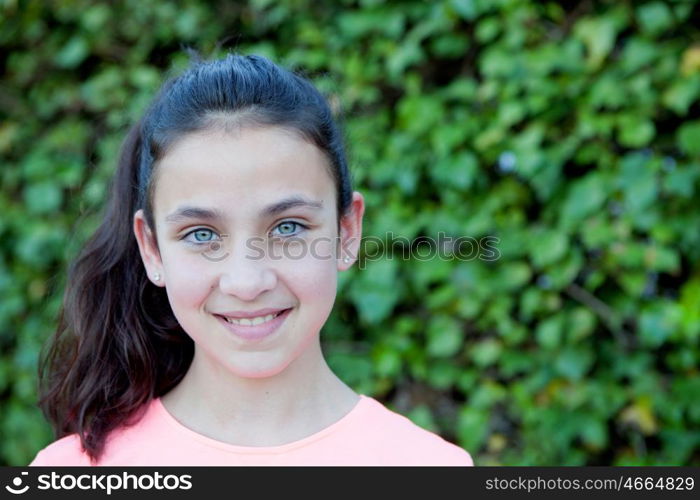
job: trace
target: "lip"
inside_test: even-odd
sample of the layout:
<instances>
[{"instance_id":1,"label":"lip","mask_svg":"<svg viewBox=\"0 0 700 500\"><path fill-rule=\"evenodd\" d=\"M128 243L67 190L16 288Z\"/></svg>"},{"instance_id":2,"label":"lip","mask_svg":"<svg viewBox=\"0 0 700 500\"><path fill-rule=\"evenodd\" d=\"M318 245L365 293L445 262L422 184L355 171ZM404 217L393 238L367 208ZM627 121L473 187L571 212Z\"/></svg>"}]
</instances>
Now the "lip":
<instances>
[{"instance_id":1,"label":"lip","mask_svg":"<svg viewBox=\"0 0 700 500\"><path fill-rule=\"evenodd\" d=\"M214 315L223 326L237 337L246 341L260 341L274 334L284 322L292 310L292 308L289 308L271 320L258 325L238 325L229 323L219 314ZM269 314L280 310L268 309L270 312ZM265 313L256 313L257 316L265 315Z\"/></svg>"},{"instance_id":2,"label":"lip","mask_svg":"<svg viewBox=\"0 0 700 500\"><path fill-rule=\"evenodd\" d=\"M232 311L217 313L216 314L220 316L224 316L235 319L251 318L265 316L269 314L277 313L281 311L285 310L285 308L267 308L248 312L246 311Z\"/></svg>"}]
</instances>

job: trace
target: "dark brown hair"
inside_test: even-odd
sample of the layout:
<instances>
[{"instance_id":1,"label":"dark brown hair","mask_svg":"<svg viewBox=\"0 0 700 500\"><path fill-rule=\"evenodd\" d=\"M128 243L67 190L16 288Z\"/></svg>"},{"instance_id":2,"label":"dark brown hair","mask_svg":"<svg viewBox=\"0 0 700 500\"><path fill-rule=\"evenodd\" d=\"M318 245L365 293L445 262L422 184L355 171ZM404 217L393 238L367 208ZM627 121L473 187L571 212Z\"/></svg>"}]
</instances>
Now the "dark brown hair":
<instances>
[{"instance_id":1,"label":"dark brown hair","mask_svg":"<svg viewBox=\"0 0 700 500\"><path fill-rule=\"evenodd\" d=\"M225 115L244 126L280 126L294 131L319 148L327 157L330 172L335 183L338 221L349 209L352 193L341 132L325 99L308 80L275 64L262 56L231 54L220 60L193 63L182 75L166 82L141 120L130 130L122 147L117 169L111 183L103 221L69 267L67 284L56 331L45 347L39 369L41 408L53 427L57 438L74 433L79 434L83 448L94 463L103 452L106 437L112 430L138 420L141 411L152 398L163 395L180 382L190 365L194 351L193 342L177 321L170 307L165 289L153 285L147 278L133 231L133 215L142 208L147 222L155 236L152 199L157 162L172 143L185 134L213 126Z\"/></svg>"}]
</instances>

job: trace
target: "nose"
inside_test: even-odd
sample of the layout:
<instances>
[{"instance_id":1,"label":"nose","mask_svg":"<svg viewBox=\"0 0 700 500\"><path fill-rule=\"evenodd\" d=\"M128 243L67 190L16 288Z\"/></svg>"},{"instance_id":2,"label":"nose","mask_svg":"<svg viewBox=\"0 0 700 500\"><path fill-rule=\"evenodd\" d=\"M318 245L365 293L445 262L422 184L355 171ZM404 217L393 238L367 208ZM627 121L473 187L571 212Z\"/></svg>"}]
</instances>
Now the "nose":
<instances>
[{"instance_id":1,"label":"nose","mask_svg":"<svg viewBox=\"0 0 700 500\"><path fill-rule=\"evenodd\" d=\"M253 301L261 294L274 288L277 283L277 273L270 265L265 255L248 247L244 241L235 242L231 241L229 245L228 255L218 264L220 266L219 285L222 292L230 295L234 295L242 301Z\"/></svg>"}]
</instances>

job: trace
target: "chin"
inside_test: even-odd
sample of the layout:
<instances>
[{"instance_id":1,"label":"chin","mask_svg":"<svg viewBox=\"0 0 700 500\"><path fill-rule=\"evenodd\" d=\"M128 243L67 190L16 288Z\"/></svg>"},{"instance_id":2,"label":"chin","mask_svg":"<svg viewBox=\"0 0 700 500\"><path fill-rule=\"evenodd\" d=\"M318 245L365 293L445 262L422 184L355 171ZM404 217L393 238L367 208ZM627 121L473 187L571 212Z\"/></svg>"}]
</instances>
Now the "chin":
<instances>
[{"instance_id":1,"label":"chin","mask_svg":"<svg viewBox=\"0 0 700 500\"><path fill-rule=\"evenodd\" d=\"M261 379L273 377L283 372L289 364L277 365L266 367L262 366L248 367L236 367L231 370L238 376L242 378L257 379Z\"/></svg>"}]
</instances>

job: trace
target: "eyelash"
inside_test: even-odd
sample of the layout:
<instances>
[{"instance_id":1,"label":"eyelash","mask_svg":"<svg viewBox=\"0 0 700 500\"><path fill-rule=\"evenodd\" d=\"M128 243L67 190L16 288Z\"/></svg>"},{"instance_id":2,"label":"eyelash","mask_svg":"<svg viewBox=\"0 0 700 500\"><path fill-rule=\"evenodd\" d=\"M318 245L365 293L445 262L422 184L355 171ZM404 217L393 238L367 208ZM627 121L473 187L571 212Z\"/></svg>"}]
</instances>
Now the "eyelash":
<instances>
[{"instance_id":1,"label":"eyelash","mask_svg":"<svg viewBox=\"0 0 700 500\"><path fill-rule=\"evenodd\" d=\"M293 224L305 230L309 229L309 226L299 222L291 220L286 220L279 223L275 228L277 228L284 224ZM215 231L208 228L202 227L191 230L180 239L184 240L190 235L199 231L207 231L216 234ZM197 246L209 244L216 240L209 240L205 241L188 241L186 242ZM290 234L280 235L281 238L286 238L298 235L298 231Z\"/></svg>"}]
</instances>

